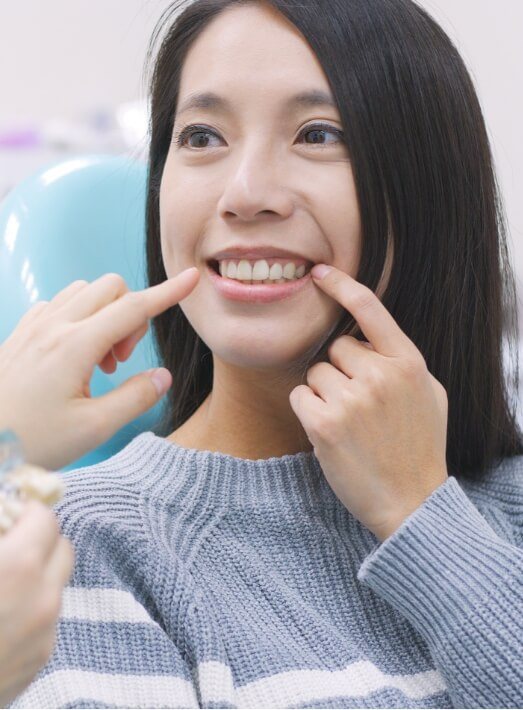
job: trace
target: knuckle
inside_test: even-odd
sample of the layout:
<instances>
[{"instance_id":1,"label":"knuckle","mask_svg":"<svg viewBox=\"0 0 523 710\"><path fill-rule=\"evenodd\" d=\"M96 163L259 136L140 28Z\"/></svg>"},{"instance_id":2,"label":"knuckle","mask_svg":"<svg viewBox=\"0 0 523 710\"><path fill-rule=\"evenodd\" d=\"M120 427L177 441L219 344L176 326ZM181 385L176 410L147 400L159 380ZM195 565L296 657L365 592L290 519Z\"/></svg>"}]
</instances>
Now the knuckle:
<instances>
[{"instance_id":1,"label":"knuckle","mask_svg":"<svg viewBox=\"0 0 523 710\"><path fill-rule=\"evenodd\" d=\"M150 408L151 404L151 400L154 389L151 382L146 376L145 378L141 378L141 386L137 387L135 394L136 405L140 411L145 411Z\"/></svg>"},{"instance_id":2,"label":"knuckle","mask_svg":"<svg viewBox=\"0 0 523 710\"><path fill-rule=\"evenodd\" d=\"M21 325L26 326L29 337L32 338L36 332L44 313L47 313L47 306L50 301L43 300L39 300L32 305L22 316L19 321L19 326Z\"/></svg>"},{"instance_id":3,"label":"knuckle","mask_svg":"<svg viewBox=\"0 0 523 710\"><path fill-rule=\"evenodd\" d=\"M66 324L52 320L46 320L45 330L37 330L39 326L35 323L33 326L33 333L34 337L39 339L35 342L34 346L41 355L45 355L55 352L60 352L71 344L69 336L70 330Z\"/></svg>"},{"instance_id":4,"label":"knuckle","mask_svg":"<svg viewBox=\"0 0 523 710\"><path fill-rule=\"evenodd\" d=\"M115 300L129 292L129 289L125 280L121 275L115 272L110 272L103 275L102 279L109 285L112 298Z\"/></svg>"},{"instance_id":5,"label":"knuckle","mask_svg":"<svg viewBox=\"0 0 523 710\"><path fill-rule=\"evenodd\" d=\"M336 339L329 345L328 350L328 354L329 358L336 357L339 347L340 343L340 339Z\"/></svg>"},{"instance_id":6,"label":"knuckle","mask_svg":"<svg viewBox=\"0 0 523 710\"><path fill-rule=\"evenodd\" d=\"M351 297L351 305L358 311L363 311L367 309L373 305L376 297L373 291L367 287L363 287Z\"/></svg>"},{"instance_id":7,"label":"knuckle","mask_svg":"<svg viewBox=\"0 0 523 710\"><path fill-rule=\"evenodd\" d=\"M341 358L347 353L347 349L355 344L356 339L352 336L346 334L342 335L332 342L328 349L328 355L330 359L337 362L341 361Z\"/></svg>"},{"instance_id":8,"label":"knuckle","mask_svg":"<svg viewBox=\"0 0 523 710\"><path fill-rule=\"evenodd\" d=\"M114 272L109 272L104 274L101 278L118 288L128 288L125 280L121 274Z\"/></svg>"},{"instance_id":9,"label":"knuckle","mask_svg":"<svg viewBox=\"0 0 523 710\"><path fill-rule=\"evenodd\" d=\"M416 378L421 375L425 375L427 371L426 362L421 353L418 357L414 356L409 357L402 360L402 368L404 373L409 377Z\"/></svg>"},{"instance_id":10,"label":"knuckle","mask_svg":"<svg viewBox=\"0 0 523 710\"><path fill-rule=\"evenodd\" d=\"M386 386L387 382L387 378L382 370L377 368L369 368L365 375L366 380L366 384L371 393L378 393L383 391Z\"/></svg>"},{"instance_id":11,"label":"knuckle","mask_svg":"<svg viewBox=\"0 0 523 710\"><path fill-rule=\"evenodd\" d=\"M133 310L137 310L140 314L142 316L142 320L148 320L148 315L145 301L141 292L133 291L129 291L122 297L125 301Z\"/></svg>"},{"instance_id":12,"label":"knuckle","mask_svg":"<svg viewBox=\"0 0 523 710\"><path fill-rule=\"evenodd\" d=\"M339 391L339 397L345 411L346 416L346 410L351 408L354 402L354 396L350 389L342 387Z\"/></svg>"},{"instance_id":13,"label":"knuckle","mask_svg":"<svg viewBox=\"0 0 523 710\"><path fill-rule=\"evenodd\" d=\"M308 383L314 380L316 376L319 372L321 363L316 363L310 367L307 371L306 378L307 376L307 381Z\"/></svg>"}]
</instances>

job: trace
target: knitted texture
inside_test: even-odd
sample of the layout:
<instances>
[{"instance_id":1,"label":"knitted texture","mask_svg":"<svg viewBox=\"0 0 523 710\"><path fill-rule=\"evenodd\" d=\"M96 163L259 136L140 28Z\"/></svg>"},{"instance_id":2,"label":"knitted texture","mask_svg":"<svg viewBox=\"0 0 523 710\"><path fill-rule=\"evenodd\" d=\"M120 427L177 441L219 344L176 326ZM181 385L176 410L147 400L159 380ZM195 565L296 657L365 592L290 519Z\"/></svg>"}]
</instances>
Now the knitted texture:
<instances>
[{"instance_id":1,"label":"knitted texture","mask_svg":"<svg viewBox=\"0 0 523 710\"><path fill-rule=\"evenodd\" d=\"M506 459L480 483L449 477L382 543L343 506L328 484L313 451L254 461L218 453L183 448L145 431L114 456L99 464L62 473L68 491L55 509L63 532L76 548L75 570L64 594L55 650L48 664L10 707L65 708L307 708L523 708L523 456Z\"/></svg>"}]
</instances>

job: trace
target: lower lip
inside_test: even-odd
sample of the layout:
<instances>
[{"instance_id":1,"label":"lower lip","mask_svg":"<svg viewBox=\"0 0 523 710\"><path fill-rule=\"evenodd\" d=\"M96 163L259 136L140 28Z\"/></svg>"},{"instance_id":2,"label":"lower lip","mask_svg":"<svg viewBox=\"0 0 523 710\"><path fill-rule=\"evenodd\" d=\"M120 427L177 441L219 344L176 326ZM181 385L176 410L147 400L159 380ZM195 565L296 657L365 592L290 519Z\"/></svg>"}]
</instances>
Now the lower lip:
<instances>
[{"instance_id":1,"label":"lower lip","mask_svg":"<svg viewBox=\"0 0 523 710\"><path fill-rule=\"evenodd\" d=\"M311 282L312 278L310 272L301 278L282 284L262 284L258 285L244 284L239 281L220 276L214 270L208 263L207 268L212 282L219 293L230 300L258 303L267 303L288 298L301 291Z\"/></svg>"}]
</instances>

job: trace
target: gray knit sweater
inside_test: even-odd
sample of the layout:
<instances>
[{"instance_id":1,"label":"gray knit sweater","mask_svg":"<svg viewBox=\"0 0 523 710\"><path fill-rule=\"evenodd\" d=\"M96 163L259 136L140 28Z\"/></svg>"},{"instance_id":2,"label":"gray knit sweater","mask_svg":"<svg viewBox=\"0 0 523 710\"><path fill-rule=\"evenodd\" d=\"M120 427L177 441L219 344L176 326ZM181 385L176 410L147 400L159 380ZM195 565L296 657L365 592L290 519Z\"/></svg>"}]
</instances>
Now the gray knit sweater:
<instances>
[{"instance_id":1,"label":"gray knit sweater","mask_svg":"<svg viewBox=\"0 0 523 710\"><path fill-rule=\"evenodd\" d=\"M481 484L450 477L383 543L354 518L332 492L312 451L257 461L182 448L148 431L137 436L116 455L99 464L61 474L68 485L66 496L56 507L63 532L75 543L75 573L64 593L55 651L50 661L12 707L239 708L376 708L523 707L523 456L504 460Z\"/></svg>"}]
</instances>

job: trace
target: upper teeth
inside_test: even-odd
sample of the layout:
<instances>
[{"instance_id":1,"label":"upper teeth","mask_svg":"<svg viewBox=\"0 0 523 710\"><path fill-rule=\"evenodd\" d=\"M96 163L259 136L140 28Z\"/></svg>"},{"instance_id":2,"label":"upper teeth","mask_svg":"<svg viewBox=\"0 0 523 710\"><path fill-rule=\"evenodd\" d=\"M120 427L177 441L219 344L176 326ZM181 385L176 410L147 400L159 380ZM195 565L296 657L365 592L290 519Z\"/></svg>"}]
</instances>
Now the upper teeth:
<instances>
[{"instance_id":1,"label":"upper teeth","mask_svg":"<svg viewBox=\"0 0 523 710\"><path fill-rule=\"evenodd\" d=\"M221 275L231 279L260 281L269 280L278 280L285 279L289 280L301 278L305 273L306 268L303 264L297 267L293 262L287 262L284 267L279 263L274 263L270 268L266 260L260 260L253 262L246 260L241 260L238 262L231 260L219 261L219 270Z\"/></svg>"}]
</instances>

